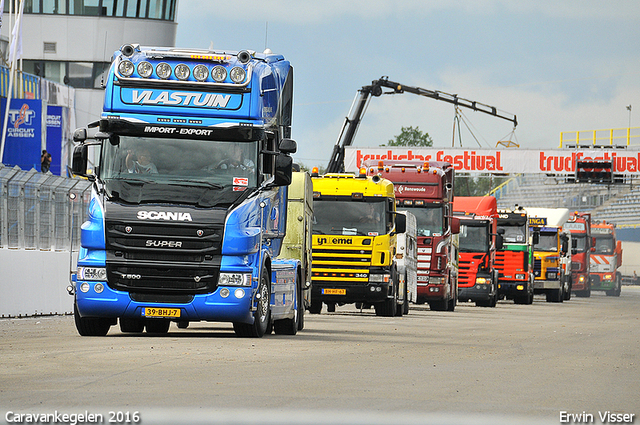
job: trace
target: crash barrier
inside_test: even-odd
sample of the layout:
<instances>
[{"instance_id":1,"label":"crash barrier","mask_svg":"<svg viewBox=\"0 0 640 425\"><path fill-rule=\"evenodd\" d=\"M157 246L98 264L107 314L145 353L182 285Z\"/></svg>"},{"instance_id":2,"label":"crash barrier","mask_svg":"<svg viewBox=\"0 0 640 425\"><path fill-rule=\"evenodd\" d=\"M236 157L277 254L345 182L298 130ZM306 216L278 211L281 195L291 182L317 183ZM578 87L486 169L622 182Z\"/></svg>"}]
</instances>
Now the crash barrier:
<instances>
[{"instance_id":1,"label":"crash barrier","mask_svg":"<svg viewBox=\"0 0 640 425\"><path fill-rule=\"evenodd\" d=\"M72 308L72 298L66 293L72 262L80 243L80 227L86 219L87 209L91 194L90 182L82 179L71 179L47 173L40 173L35 170L25 171L16 166L12 168L0 165L0 317L13 317L69 313Z\"/></svg>"}]
</instances>

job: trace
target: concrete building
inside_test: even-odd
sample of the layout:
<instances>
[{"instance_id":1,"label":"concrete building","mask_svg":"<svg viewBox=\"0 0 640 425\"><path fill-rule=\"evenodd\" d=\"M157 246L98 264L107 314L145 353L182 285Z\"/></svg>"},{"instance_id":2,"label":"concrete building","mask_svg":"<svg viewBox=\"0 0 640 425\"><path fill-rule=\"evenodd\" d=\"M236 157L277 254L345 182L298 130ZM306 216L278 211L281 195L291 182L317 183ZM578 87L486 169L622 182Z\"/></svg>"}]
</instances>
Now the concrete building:
<instances>
[{"instance_id":1,"label":"concrete building","mask_svg":"<svg viewBox=\"0 0 640 425\"><path fill-rule=\"evenodd\" d=\"M176 20L177 0L24 0L24 13L22 27L22 71L52 81L69 85L75 89L74 109L75 125L82 126L99 118L103 99L102 78L108 69L113 52L124 44L137 44L153 46L175 46L177 25ZM3 21L0 34L4 47L10 36L13 24L9 11L18 9L21 0L5 0ZM8 54L5 46L3 54L7 67Z\"/></svg>"}]
</instances>

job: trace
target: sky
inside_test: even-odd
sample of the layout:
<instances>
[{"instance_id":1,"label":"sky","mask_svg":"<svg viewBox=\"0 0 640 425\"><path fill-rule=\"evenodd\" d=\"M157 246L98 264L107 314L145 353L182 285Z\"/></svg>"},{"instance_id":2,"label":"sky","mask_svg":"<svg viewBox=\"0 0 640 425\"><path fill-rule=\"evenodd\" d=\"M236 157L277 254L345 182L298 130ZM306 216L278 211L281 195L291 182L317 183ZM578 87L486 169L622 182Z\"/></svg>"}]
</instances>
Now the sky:
<instances>
[{"instance_id":1,"label":"sky","mask_svg":"<svg viewBox=\"0 0 640 425\"><path fill-rule=\"evenodd\" d=\"M518 125L514 130L512 122L465 108L461 109L463 123L460 138L454 138L455 107L449 103L411 94L389 95L371 99L354 141L353 146L376 147L386 143L400 133L402 127L416 127L430 135L436 147L494 148L498 141L514 141L524 149L550 149L559 147L561 132L586 131L640 126L640 4L635 0L400 0L275 0L260 2L249 0L219 1L178 0L176 47L263 51L268 48L289 60L294 68L294 105L292 135L299 145L295 160L309 167L326 165L358 90L383 76L405 85L444 92L495 107L502 113L517 115Z\"/></svg>"}]
</instances>

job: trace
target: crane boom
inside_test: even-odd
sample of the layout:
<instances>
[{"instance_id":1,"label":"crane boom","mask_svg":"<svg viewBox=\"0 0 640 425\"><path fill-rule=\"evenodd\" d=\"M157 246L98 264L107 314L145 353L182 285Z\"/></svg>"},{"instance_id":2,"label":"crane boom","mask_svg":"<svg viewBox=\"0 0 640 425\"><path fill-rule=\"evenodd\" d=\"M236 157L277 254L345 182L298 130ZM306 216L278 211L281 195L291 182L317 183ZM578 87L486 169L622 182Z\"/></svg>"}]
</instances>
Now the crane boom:
<instances>
[{"instance_id":1,"label":"crane boom","mask_svg":"<svg viewBox=\"0 0 640 425\"><path fill-rule=\"evenodd\" d=\"M488 114L512 122L515 128L517 124L517 119L515 115L499 112L496 107L465 99L453 94L416 87L408 86L388 80L388 77L383 77L373 81L371 85L363 86L357 93L349 113L345 120L333 150L326 172L331 173L344 172L344 157L345 147L351 146L371 96L378 97L384 94L401 94L405 92L427 97ZM390 92L383 92L383 88L388 88L394 90Z\"/></svg>"}]
</instances>

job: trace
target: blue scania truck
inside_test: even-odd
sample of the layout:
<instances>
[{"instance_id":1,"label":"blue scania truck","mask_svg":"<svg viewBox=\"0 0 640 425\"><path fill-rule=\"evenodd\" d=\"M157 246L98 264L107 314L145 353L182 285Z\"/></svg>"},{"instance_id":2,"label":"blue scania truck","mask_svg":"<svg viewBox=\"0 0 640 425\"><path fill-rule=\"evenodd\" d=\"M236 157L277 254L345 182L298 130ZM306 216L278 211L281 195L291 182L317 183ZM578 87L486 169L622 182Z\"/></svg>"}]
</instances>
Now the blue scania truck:
<instances>
[{"instance_id":1,"label":"blue scania truck","mask_svg":"<svg viewBox=\"0 0 640 425\"><path fill-rule=\"evenodd\" d=\"M302 275L300 260L279 258L287 221L287 190L292 176L292 155L296 150L296 143L290 139L293 92L293 68L283 56L269 52L192 50L124 45L116 52L106 80L104 106L100 120L74 132L73 174L93 180L87 221L82 225L77 267L68 291L74 296L75 323L80 336L103 336L118 322L122 332L166 333L172 321L180 328L187 328L192 321L230 321L237 336L262 337L265 333L294 334L303 327Z\"/></svg>"}]
</instances>

